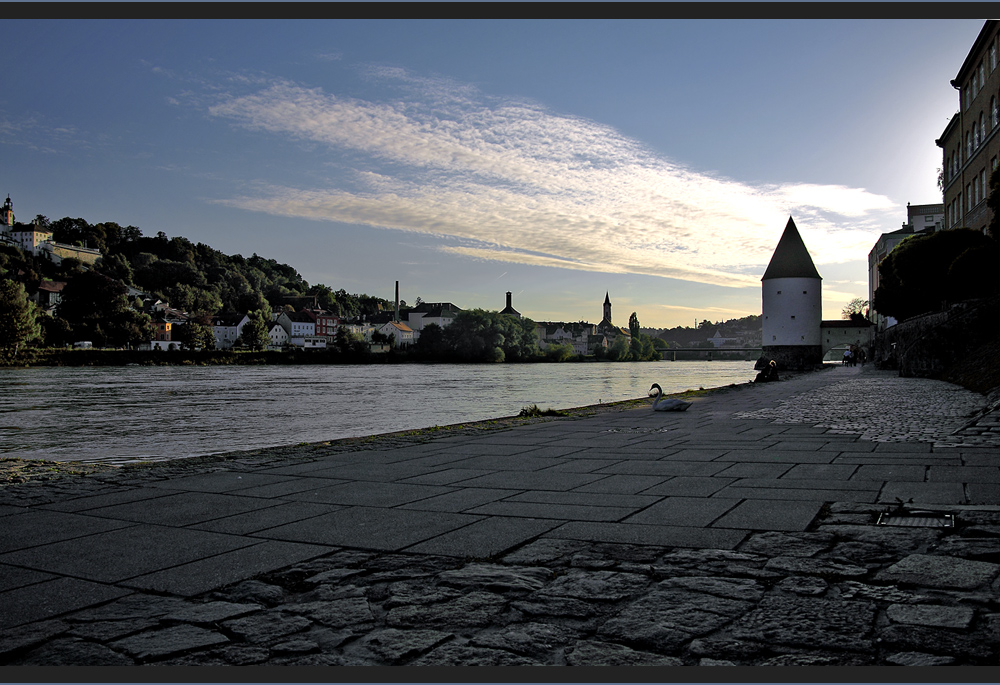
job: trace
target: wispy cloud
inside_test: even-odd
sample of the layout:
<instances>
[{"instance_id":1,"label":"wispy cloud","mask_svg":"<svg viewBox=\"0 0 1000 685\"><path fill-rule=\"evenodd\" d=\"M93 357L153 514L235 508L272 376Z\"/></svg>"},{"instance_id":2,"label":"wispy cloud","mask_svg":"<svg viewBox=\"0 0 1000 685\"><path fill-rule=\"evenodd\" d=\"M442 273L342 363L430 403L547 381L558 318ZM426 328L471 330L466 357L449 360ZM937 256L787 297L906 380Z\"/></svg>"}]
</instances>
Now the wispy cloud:
<instances>
[{"instance_id":1,"label":"wispy cloud","mask_svg":"<svg viewBox=\"0 0 1000 685\"><path fill-rule=\"evenodd\" d=\"M403 96L377 102L338 95L277 80L244 94L221 96L208 112L245 128L321 144L348 172L331 188L265 187L260 195L229 198L221 202L253 211L416 232L461 240L462 246L446 245L440 249L472 258L603 272L648 274L735 287L755 287L789 215L793 215L817 263L853 261L866 254L888 211L898 209L889 199L860 188L817 184L754 185L698 172L675 163L600 123L553 112L532 102L492 100L470 86L433 78L418 78L399 68L370 68L366 77L401 90ZM317 166L329 161L326 155L317 158Z\"/></svg>"}]
</instances>

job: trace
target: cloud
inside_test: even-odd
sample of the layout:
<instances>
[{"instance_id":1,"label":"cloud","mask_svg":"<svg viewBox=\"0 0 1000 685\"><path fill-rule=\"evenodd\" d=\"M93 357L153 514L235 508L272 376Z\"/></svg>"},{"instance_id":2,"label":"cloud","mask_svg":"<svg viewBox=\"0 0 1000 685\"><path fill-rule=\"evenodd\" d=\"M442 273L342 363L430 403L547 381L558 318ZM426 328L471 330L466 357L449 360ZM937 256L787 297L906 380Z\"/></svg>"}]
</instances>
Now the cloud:
<instances>
[{"instance_id":1,"label":"cloud","mask_svg":"<svg viewBox=\"0 0 1000 685\"><path fill-rule=\"evenodd\" d=\"M261 88L259 79L246 79L253 92L222 95L208 113L244 128L316 144L317 166L331 162L344 172L333 187L305 188L269 185L258 194L221 200L223 204L266 213L422 233L473 243L440 249L470 258L602 272L647 274L734 287L759 287L759 278L791 214L818 264L845 262L867 253L888 212L899 209L889 199L860 188L818 184L753 185L684 168L600 123L551 111L533 102L491 99L469 86L442 79L417 77L399 68L371 67L365 77L403 94L375 102L277 80Z\"/></svg>"}]
</instances>

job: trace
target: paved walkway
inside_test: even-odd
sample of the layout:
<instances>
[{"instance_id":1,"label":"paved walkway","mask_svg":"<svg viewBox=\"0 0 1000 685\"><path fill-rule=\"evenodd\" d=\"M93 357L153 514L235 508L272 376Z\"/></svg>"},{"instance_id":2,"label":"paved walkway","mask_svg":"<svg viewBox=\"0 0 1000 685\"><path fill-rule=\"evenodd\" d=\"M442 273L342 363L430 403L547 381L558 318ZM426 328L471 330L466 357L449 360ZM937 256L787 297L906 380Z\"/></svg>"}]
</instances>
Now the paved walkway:
<instances>
[{"instance_id":1,"label":"paved walkway","mask_svg":"<svg viewBox=\"0 0 1000 685\"><path fill-rule=\"evenodd\" d=\"M264 450L206 464L193 462L5 486L0 495L0 665L84 664L583 665L992 665L1000 654L1000 435L991 416L975 416L985 400L956 386L865 369L841 367L772 384L734 389L698 399L686 413L655 413L646 408L537 422L502 431L462 431L454 435ZM956 528L875 526L876 514L901 503L957 514Z\"/></svg>"}]
</instances>

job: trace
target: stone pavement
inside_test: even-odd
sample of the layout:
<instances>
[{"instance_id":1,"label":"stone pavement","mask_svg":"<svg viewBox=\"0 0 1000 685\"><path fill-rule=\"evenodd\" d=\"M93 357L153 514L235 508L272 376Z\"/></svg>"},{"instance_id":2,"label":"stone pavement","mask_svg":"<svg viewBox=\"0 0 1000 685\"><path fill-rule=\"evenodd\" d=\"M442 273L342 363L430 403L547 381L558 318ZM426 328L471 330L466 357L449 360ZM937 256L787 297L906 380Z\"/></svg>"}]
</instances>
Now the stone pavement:
<instances>
[{"instance_id":1,"label":"stone pavement","mask_svg":"<svg viewBox=\"0 0 1000 685\"><path fill-rule=\"evenodd\" d=\"M899 665L997 665L1000 652L1000 438L993 415L978 415L986 399L949 384L860 368L839 367L764 386L745 386L701 397L685 413L654 413L648 407L545 420L497 431L444 431L416 437L262 450L211 460L0 486L0 664L11 665ZM876 515L901 506L956 514L956 527L876 526Z\"/></svg>"}]
</instances>

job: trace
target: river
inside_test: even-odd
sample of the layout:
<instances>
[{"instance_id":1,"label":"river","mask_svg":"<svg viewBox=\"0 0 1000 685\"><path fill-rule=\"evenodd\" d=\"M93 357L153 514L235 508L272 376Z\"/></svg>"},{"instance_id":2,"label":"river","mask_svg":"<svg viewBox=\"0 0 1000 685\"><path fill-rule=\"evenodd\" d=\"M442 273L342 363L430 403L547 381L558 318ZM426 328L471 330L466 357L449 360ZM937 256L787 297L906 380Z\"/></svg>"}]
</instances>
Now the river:
<instances>
[{"instance_id":1,"label":"river","mask_svg":"<svg viewBox=\"0 0 1000 685\"><path fill-rule=\"evenodd\" d=\"M754 378L753 361L664 361L658 362L465 365L448 364L158 367L46 367L0 370L0 457L120 463L132 460L159 460L368 435L517 415L524 406L560 409L645 397L651 383L658 382L666 393L746 382Z\"/></svg>"}]
</instances>

